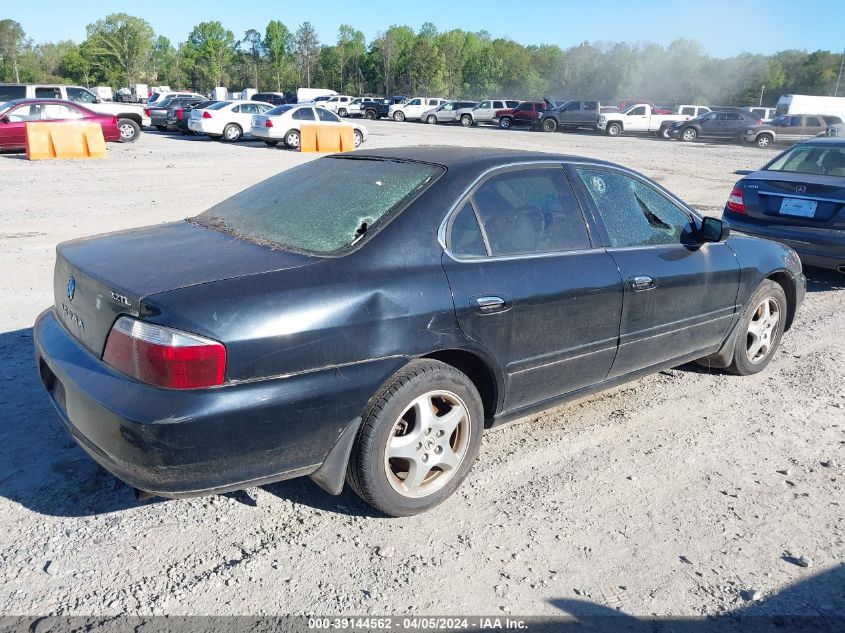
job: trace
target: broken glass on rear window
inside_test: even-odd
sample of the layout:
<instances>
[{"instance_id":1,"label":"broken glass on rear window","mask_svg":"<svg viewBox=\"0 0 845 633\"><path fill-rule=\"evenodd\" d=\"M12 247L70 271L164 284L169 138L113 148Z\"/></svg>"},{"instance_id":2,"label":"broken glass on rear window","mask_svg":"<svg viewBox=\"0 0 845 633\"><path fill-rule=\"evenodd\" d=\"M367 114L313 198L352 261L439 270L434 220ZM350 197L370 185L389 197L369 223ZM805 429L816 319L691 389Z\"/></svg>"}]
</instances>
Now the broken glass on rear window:
<instances>
[{"instance_id":1,"label":"broken glass on rear window","mask_svg":"<svg viewBox=\"0 0 845 633\"><path fill-rule=\"evenodd\" d=\"M425 189L443 171L440 167L428 164L377 158L327 157L287 170L220 203L192 220L198 224L258 243L314 254L331 254L341 251L362 240L388 215Z\"/></svg>"}]
</instances>

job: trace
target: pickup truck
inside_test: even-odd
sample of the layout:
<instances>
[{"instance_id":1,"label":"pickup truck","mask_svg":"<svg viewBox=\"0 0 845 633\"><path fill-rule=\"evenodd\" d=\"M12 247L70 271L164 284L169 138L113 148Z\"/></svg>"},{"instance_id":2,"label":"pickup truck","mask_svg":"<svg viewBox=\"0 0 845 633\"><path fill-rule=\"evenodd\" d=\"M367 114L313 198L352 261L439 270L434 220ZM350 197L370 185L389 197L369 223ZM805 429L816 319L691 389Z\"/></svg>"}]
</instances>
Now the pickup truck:
<instances>
[{"instance_id":1,"label":"pickup truck","mask_svg":"<svg viewBox=\"0 0 845 633\"><path fill-rule=\"evenodd\" d=\"M118 102L105 102L98 98L93 92L83 87L58 84L1 84L0 91L6 97L0 101L24 98L51 98L62 99L78 103L95 112L104 114L116 116L121 142L128 143L134 142L140 135L142 126L150 126L149 116L145 115L142 105Z\"/></svg>"},{"instance_id":2,"label":"pickup truck","mask_svg":"<svg viewBox=\"0 0 845 633\"><path fill-rule=\"evenodd\" d=\"M364 118L370 120L376 120L382 118L388 117L390 112L390 108L394 105L403 103L408 97L401 95L395 95L383 99L379 99L370 103L362 103L361 109L361 113Z\"/></svg>"},{"instance_id":3,"label":"pickup truck","mask_svg":"<svg viewBox=\"0 0 845 633\"><path fill-rule=\"evenodd\" d=\"M442 98L435 98L418 97L407 100L403 103L390 106L389 111L389 117L398 122L402 122L408 120L421 120L423 113L447 103L447 100Z\"/></svg>"},{"instance_id":4,"label":"pickup truck","mask_svg":"<svg viewBox=\"0 0 845 633\"><path fill-rule=\"evenodd\" d=\"M536 122L538 127L546 132L553 132L559 130L565 131L570 129L583 128L596 129L602 108L599 101L577 101L573 100L543 112Z\"/></svg>"},{"instance_id":5,"label":"pickup truck","mask_svg":"<svg viewBox=\"0 0 845 633\"><path fill-rule=\"evenodd\" d=\"M597 128L603 131L609 136L617 136L623 132L657 133L675 122L690 120L691 116L683 114L657 114L649 104L641 103L632 106L623 112L613 113L602 113L598 118Z\"/></svg>"},{"instance_id":6,"label":"pickup truck","mask_svg":"<svg viewBox=\"0 0 845 633\"><path fill-rule=\"evenodd\" d=\"M524 101L514 108L508 108L496 111L494 115L494 121L498 121L499 128L508 129L514 126L533 126L542 114L553 105L546 101L542 102L532 101Z\"/></svg>"}]
</instances>

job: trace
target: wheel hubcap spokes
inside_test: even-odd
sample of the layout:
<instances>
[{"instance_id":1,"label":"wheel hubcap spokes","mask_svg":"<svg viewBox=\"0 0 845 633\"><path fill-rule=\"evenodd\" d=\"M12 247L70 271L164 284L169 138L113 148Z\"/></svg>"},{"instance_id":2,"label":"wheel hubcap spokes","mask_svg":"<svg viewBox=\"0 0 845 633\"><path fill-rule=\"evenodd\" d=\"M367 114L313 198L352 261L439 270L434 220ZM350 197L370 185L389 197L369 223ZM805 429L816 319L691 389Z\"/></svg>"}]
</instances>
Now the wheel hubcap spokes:
<instances>
[{"instance_id":1,"label":"wheel hubcap spokes","mask_svg":"<svg viewBox=\"0 0 845 633\"><path fill-rule=\"evenodd\" d=\"M749 361L753 363L758 363L768 356L772 348L773 341L779 321L780 315L779 304L771 297L761 302L755 310L747 331L746 353Z\"/></svg>"},{"instance_id":2,"label":"wheel hubcap spokes","mask_svg":"<svg viewBox=\"0 0 845 633\"><path fill-rule=\"evenodd\" d=\"M415 399L395 423L385 451L385 469L391 486L403 496L417 498L429 495L441 488L451 479L462 462L469 444L470 425L467 407L455 393L434 390Z\"/></svg>"}]
</instances>

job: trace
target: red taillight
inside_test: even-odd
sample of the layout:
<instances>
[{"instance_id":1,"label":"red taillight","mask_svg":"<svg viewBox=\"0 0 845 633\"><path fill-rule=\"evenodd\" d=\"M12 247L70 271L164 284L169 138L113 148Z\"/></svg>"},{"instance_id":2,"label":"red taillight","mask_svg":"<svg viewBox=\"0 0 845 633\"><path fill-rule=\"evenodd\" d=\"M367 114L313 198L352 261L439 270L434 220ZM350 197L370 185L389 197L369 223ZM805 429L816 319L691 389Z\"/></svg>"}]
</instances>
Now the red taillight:
<instances>
[{"instance_id":1,"label":"red taillight","mask_svg":"<svg viewBox=\"0 0 845 633\"><path fill-rule=\"evenodd\" d=\"M739 214L746 214L746 209L743 197L742 189L736 186L731 191L727 204L728 209Z\"/></svg>"},{"instance_id":2,"label":"red taillight","mask_svg":"<svg viewBox=\"0 0 845 633\"><path fill-rule=\"evenodd\" d=\"M202 118L207 119L213 118L212 117L211 113L207 111L203 111L202 116Z\"/></svg>"},{"instance_id":3,"label":"red taillight","mask_svg":"<svg viewBox=\"0 0 845 633\"><path fill-rule=\"evenodd\" d=\"M150 112L149 108L144 108L143 110L144 114L146 117L150 117Z\"/></svg>"},{"instance_id":4,"label":"red taillight","mask_svg":"<svg viewBox=\"0 0 845 633\"><path fill-rule=\"evenodd\" d=\"M223 384L226 354L224 346L219 342L123 316L116 321L109 335L103 357L104 361L119 371L142 382L159 387L173 389L195 389Z\"/></svg>"},{"instance_id":5,"label":"red taillight","mask_svg":"<svg viewBox=\"0 0 845 633\"><path fill-rule=\"evenodd\" d=\"M268 118L268 119L265 120L265 127L268 128L272 128L273 126L272 120Z\"/></svg>"},{"instance_id":6,"label":"red taillight","mask_svg":"<svg viewBox=\"0 0 845 633\"><path fill-rule=\"evenodd\" d=\"M181 121L183 113L183 110L181 109L177 109L175 113L177 121Z\"/></svg>"}]
</instances>

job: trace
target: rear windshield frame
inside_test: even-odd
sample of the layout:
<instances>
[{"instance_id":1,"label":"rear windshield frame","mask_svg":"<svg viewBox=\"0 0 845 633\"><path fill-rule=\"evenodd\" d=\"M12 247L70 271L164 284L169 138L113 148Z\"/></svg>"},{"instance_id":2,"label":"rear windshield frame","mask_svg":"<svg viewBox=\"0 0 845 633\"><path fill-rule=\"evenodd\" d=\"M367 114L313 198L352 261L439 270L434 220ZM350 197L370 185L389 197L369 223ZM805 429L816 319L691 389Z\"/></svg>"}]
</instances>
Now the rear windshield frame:
<instances>
[{"instance_id":1,"label":"rear windshield frame","mask_svg":"<svg viewBox=\"0 0 845 633\"><path fill-rule=\"evenodd\" d=\"M327 252L309 250L286 244L281 244L268 239L262 239L246 236L228 227L218 218L211 216L207 219L203 217L212 207L199 215L187 218L188 222L246 241L275 250L282 250L312 257L329 258L340 258L355 252L367 244L440 180L447 171L447 167L441 164L422 160L406 159L387 156L354 156L339 154L317 160L325 160L379 161L421 165L435 168L435 172L429 181L408 194L369 226L362 237L335 251Z\"/></svg>"}]
</instances>

